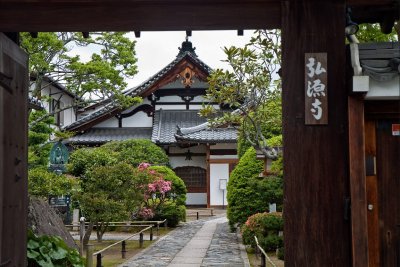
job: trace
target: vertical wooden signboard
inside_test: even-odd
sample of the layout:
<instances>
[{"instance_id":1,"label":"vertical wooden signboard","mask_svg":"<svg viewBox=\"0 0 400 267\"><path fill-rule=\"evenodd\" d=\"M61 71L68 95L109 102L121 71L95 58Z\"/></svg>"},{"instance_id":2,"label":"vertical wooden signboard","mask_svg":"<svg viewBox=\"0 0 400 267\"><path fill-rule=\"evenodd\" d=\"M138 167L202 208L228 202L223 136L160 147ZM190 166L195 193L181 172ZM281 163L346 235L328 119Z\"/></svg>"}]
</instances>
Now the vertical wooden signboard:
<instances>
[{"instance_id":1,"label":"vertical wooden signboard","mask_svg":"<svg viewBox=\"0 0 400 267\"><path fill-rule=\"evenodd\" d=\"M17 266L26 267L26 262L27 218L27 134L28 68L28 56L14 43L0 32L0 150L0 246L0 266Z\"/></svg>"},{"instance_id":2,"label":"vertical wooden signboard","mask_svg":"<svg viewBox=\"0 0 400 267\"><path fill-rule=\"evenodd\" d=\"M327 53L305 53L305 125L324 125L328 124L328 98L327 69Z\"/></svg>"}]
</instances>

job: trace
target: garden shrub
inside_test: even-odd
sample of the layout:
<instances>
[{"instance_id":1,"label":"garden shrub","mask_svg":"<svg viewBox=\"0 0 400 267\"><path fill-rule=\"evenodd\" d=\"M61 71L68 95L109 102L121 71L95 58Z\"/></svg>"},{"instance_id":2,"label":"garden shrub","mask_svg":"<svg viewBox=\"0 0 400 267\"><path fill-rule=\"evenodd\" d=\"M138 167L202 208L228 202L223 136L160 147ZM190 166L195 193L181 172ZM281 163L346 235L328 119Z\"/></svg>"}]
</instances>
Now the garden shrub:
<instances>
[{"instance_id":1,"label":"garden shrub","mask_svg":"<svg viewBox=\"0 0 400 267\"><path fill-rule=\"evenodd\" d=\"M74 186L77 182L74 178L70 178L65 175L59 175L49 171L44 167L36 167L38 168L28 169L28 189L30 194L35 196L42 197L47 199L51 195L59 196L62 195L70 195Z\"/></svg>"},{"instance_id":2,"label":"garden shrub","mask_svg":"<svg viewBox=\"0 0 400 267\"><path fill-rule=\"evenodd\" d=\"M148 169L154 170L163 176L164 180L173 182L172 183L172 187L171 191L168 192L169 196L175 195L174 200L175 202L176 200L177 205L184 205L186 201L186 196L187 190L185 185L182 179L176 175L174 171L169 168L165 166L152 166Z\"/></svg>"},{"instance_id":3,"label":"garden shrub","mask_svg":"<svg viewBox=\"0 0 400 267\"><path fill-rule=\"evenodd\" d=\"M54 266L77 267L84 267L84 263L77 250L69 248L66 244L60 237L54 236L46 236L46 235L38 237L31 231L28 232L27 250L28 266L36 267L39 266Z\"/></svg>"},{"instance_id":4,"label":"garden shrub","mask_svg":"<svg viewBox=\"0 0 400 267\"><path fill-rule=\"evenodd\" d=\"M282 213L278 212L270 213L263 212L265 213L258 213L250 216L246 222L241 228L242 235L244 244L251 245L254 249L256 245L254 238L255 235L259 241L260 246L266 251L274 251L283 247L283 237L279 236L279 232L283 230L283 222Z\"/></svg>"},{"instance_id":5,"label":"garden shrub","mask_svg":"<svg viewBox=\"0 0 400 267\"><path fill-rule=\"evenodd\" d=\"M259 177L259 173L263 171L263 162L256 159L256 152L254 148L249 148L240 160L238 164L231 174L228 184L228 190L227 194L228 204L227 215L232 231L236 223L242 224L246 221L248 217L256 213L268 211L269 207L269 203L276 203L279 211L282 209L283 195L283 181L281 177L273 176Z\"/></svg>"},{"instance_id":6,"label":"garden shrub","mask_svg":"<svg viewBox=\"0 0 400 267\"><path fill-rule=\"evenodd\" d=\"M76 150L70 155L68 167L68 172L73 175L79 177L84 176L87 171L94 167L113 165L118 162L116 155L117 154L112 152L101 147L96 148L83 148Z\"/></svg>"},{"instance_id":7,"label":"garden shrub","mask_svg":"<svg viewBox=\"0 0 400 267\"><path fill-rule=\"evenodd\" d=\"M162 220L167 219L168 226L171 227L176 227L179 223L181 221L185 221L186 219L186 207L183 205L179 205L175 202L169 201L167 202L166 202L157 210L155 215L153 219L156 220Z\"/></svg>"},{"instance_id":8,"label":"garden shrub","mask_svg":"<svg viewBox=\"0 0 400 267\"><path fill-rule=\"evenodd\" d=\"M256 159L256 152L254 148L249 148L240 160L238 164L232 172L227 187L227 199L228 203L227 214L231 228L232 229L236 223L244 223L250 215L267 210L268 206L268 203L263 202L260 196L260 192L257 187L257 181L259 173L263 170L263 162Z\"/></svg>"},{"instance_id":9,"label":"garden shrub","mask_svg":"<svg viewBox=\"0 0 400 267\"><path fill-rule=\"evenodd\" d=\"M153 165L166 165L169 161L168 157L161 147L159 147L155 144L149 140L145 139L134 139L131 140L111 142L104 144L101 148L114 152L116 155L117 161L124 161L134 166L135 167L139 165L140 163L145 162L149 163Z\"/></svg>"}]
</instances>

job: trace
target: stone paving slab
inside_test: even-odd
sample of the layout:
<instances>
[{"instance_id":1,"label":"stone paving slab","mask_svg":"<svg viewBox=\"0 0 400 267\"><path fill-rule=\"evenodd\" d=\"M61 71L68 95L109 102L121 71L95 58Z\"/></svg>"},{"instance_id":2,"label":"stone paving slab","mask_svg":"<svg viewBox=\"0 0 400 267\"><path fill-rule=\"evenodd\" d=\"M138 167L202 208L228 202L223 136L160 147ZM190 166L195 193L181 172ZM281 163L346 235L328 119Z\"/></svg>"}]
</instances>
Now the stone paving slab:
<instances>
[{"instance_id":1,"label":"stone paving slab","mask_svg":"<svg viewBox=\"0 0 400 267\"><path fill-rule=\"evenodd\" d=\"M177 227L174 231L170 232L167 236L160 238L157 243L147 249L143 252L130 259L126 262L120 265L120 267L164 267L168 265L173 259L178 252L184 247L204 224L206 220L199 220L183 224Z\"/></svg>"},{"instance_id":2,"label":"stone paving slab","mask_svg":"<svg viewBox=\"0 0 400 267\"><path fill-rule=\"evenodd\" d=\"M154 245L120 265L120 267L202 267L225 266L234 267L244 267L248 266L245 262L248 262L247 257L241 252L236 233L230 233L226 217L222 217L216 218L214 217L209 219L194 221L184 224L179 227L166 236L157 241ZM246 258L244 262L242 256Z\"/></svg>"}]
</instances>

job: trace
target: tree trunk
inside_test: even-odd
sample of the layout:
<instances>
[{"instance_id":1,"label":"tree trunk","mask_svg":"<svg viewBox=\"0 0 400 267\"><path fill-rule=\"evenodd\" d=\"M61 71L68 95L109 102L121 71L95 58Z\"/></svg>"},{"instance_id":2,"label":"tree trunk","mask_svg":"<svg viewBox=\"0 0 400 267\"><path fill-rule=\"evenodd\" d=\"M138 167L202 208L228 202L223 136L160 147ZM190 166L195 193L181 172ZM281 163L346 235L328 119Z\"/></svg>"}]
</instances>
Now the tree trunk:
<instances>
[{"instance_id":1,"label":"tree trunk","mask_svg":"<svg viewBox=\"0 0 400 267\"><path fill-rule=\"evenodd\" d=\"M83 238L83 246L85 247L88 243L89 242L92 231L93 230L94 222L90 222Z\"/></svg>"},{"instance_id":2,"label":"tree trunk","mask_svg":"<svg viewBox=\"0 0 400 267\"><path fill-rule=\"evenodd\" d=\"M108 223L101 222L99 225L97 222L96 227L97 241L100 242L102 242L102 238L104 234L108 227L109 223L107 222Z\"/></svg>"}]
</instances>

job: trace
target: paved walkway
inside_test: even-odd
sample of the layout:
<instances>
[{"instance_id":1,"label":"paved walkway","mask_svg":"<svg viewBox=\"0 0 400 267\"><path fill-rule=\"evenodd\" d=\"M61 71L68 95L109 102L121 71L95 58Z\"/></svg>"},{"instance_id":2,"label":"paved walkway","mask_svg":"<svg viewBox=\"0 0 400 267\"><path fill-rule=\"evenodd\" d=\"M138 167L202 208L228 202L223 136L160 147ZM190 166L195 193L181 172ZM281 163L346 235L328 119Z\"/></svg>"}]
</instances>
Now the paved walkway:
<instances>
[{"instance_id":1,"label":"paved walkway","mask_svg":"<svg viewBox=\"0 0 400 267\"><path fill-rule=\"evenodd\" d=\"M235 233L230 233L226 216L213 219L207 219L190 222L182 225L168 235L162 238L152 246L124 263L120 267L140 267L144 266L153 267L207 267L218 266L245 267L249 266L247 256L240 248L237 237Z\"/></svg>"}]
</instances>

